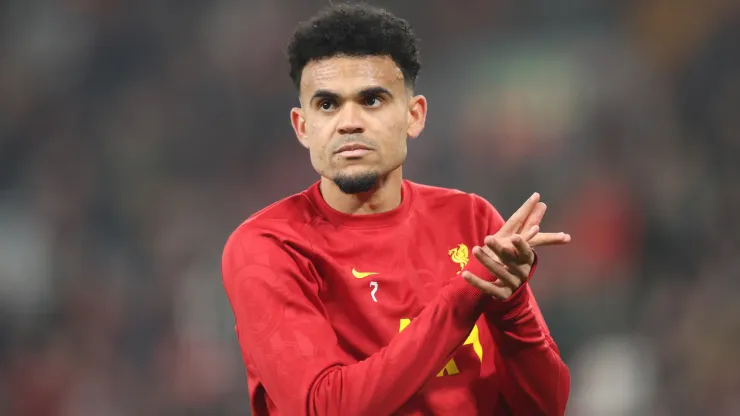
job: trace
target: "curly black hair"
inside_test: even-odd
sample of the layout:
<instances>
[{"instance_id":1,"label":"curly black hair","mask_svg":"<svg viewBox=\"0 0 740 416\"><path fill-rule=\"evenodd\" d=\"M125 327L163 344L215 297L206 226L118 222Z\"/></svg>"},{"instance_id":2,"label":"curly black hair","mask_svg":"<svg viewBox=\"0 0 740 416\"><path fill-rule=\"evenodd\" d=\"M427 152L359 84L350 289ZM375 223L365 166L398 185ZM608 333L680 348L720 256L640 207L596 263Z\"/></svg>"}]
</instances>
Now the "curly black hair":
<instances>
[{"instance_id":1,"label":"curly black hair","mask_svg":"<svg viewBox=\"0 0 740 416\"><path fill-rule=\"evenodd\" d=\"M335 56L389 56L402 71L406 84L410 87L414 86L420 67L418 41L409 23L385 10L364 4L335 4L324 9L314 17L298 25L289 43L287 51L290 65L290 75L296 88L299 88L303 69L309 62Z\"/></svg>"}]
</instances>

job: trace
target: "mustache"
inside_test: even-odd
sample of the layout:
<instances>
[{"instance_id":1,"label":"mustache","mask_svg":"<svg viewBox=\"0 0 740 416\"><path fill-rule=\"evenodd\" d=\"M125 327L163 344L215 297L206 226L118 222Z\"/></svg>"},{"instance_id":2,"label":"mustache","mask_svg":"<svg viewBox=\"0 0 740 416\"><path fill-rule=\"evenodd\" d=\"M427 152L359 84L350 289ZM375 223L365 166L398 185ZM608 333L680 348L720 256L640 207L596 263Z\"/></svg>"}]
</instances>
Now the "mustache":
<instances>
[{"instance_id":1,"label":"mustache","mask_svg":"<svg viewBox=\"0 0 740 416\"><path fill-rule=\"evenodd\" d=\"M358 143L368 147L368 148L375 149L377 148L375 141L361 134L356 133L348 135L342 137L342 139L332 145L331 150L333 154L341 147L347 144L352 143Z\"/></svg>"}]
</instances>

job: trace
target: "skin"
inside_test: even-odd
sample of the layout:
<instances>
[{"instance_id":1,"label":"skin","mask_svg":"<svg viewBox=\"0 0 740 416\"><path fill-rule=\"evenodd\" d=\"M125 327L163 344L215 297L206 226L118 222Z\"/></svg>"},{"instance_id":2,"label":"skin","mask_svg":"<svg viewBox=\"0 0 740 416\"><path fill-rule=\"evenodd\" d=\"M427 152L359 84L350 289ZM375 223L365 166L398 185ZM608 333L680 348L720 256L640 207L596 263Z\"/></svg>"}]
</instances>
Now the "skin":
<instances>
[{"instance_id":1,"label":"skin","mask_svg":"<svg viewBox=\"0 0 740 416\"><path fill-rule=\"evenodd\" d=\"M427 112L427 101L424 96L415 94L405 81L401 70L389 56L352 57L338 56L310 62L303 68L299 94L300 107L293 108L290 114L292 126L300 143L309 151L312 165L321 177L320 188L323 197L331 207L343 213L359 215L385 212L395 208L401 204L402 168L407 156L407 140L417 138L424 128ZM491 284L466 271L462 275L470 284L497 299L506 299L527 279L534 259L533 246L568 244L570 236L563 233L539 233L539 225L547 208L540 200L540 195L535 192L495 235L486 237L482 246L473 248L473 255L499 279ZM334 181L338 175L352 176L376 173L379 179L370 191L354 194L347 194L341 191ZM355 157L348 157L337 152L340 147L351 143L364 145L369 151Z\"/></svg>"},{"instance_id":2,"label":"skin","mask_svg":"<svg viewBox=\"0 0 740 416\"><path fill-rule=\"evenodd\" d=\"M401 203L402 166L406 159L408 138L416 138L423 131L427 110L427 99L421 95L415 95L407 86L401 71L389 57L335 57L309 63L303 70L300 88L300 107L291 110L291 122L300 143L309 150L313 167L321 176L320 190L328 204L339 211L352 214L370 214L390 211ZM333 179L339 174L352 176L371 172L379 174L379 179L374 188L367 192L349 195L340 191ZM369 152L359 158L347 158L335 153L338 148L346 143L360 143L371 148Z\"/></svg>"}]
</instances>

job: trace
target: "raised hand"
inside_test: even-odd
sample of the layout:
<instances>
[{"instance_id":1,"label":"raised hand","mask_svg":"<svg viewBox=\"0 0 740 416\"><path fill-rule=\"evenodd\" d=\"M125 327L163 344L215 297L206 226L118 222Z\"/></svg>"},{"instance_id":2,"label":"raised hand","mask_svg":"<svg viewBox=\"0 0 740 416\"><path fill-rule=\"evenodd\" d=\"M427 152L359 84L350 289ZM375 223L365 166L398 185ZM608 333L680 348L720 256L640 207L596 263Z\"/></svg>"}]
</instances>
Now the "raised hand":
<instances>
[{"instance_id":1,"label":"raised hand","mask_svg":"<svg viewBox=\"0 0 740 416\"><path fill-rule=\"evenodd\" d=\"M464 271L462 275L468 283L499 300L504 300L511 296L516 289L528 279L535 257L532 247L539 245L554 245L565 244L570 241L570 235L563 233L539 233L539 225L546 210L546 205L539 201L540 197L539 193L534 193L506 222L496 234L485 238L483 247L475 246L472 251L476 258L493 274L499 279L494 282L490 283L483 280L468 271Z\"/></svg>"},{"instance_id":2,"label":"raised hand","mask_svg":"<svg viewBox=\"0 0 740 416\"><path fill-rule=\"evenodd\" d=\"M562 232L556 233L545 233L539 232L539 228L532 235L531 231L533 226L539 225L547 209L547 205L539 200L541 195L534 193L527 202L520 207L517 211L507 222L503 227L512 227L507 231L517 230L513 233L522 234L522 230L529 230L530 232L523 234L530 247L556 245L563 245L569 243L571 239L570 235ZM485 253L497 261L501 262L497 255L487 245L483 245L483 249Z\"/></svg>"},{"instance_id":3,"label":"raised hand","mask_svg":"<svg viewBox=\"0 0 740 416\"><path fill-rule=\"evenodd\" d=\"M562 232L556 233L543 233L538 231L534 235L527 239L528 244L532 247L540 246L557 245L567 244L571 239L570 235ZM543 202L539 201L540 195L536 193L530 198L536 198L537 201L534 207L523 222L519 222L520 227L514 232L520 234L525 230L529 230L536 225L540 225L542 219L547 209L547 205Z\"/></svg>"}]
</instances>

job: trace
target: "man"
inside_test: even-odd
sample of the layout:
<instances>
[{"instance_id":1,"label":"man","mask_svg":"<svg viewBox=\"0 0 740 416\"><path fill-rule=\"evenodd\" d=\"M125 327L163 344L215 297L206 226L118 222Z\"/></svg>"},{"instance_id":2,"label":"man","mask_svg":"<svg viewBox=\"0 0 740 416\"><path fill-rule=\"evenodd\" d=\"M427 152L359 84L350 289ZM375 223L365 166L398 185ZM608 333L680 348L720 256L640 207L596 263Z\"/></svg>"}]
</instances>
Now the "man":
<instances>
[{"instance_id":1,"label":"man","mask_svg":"<svg viewBox=\"0 0 740 416\"><path fill-rule=\"evenodd\" d=\"M302 193L283 199L252 216L233 233L225 246L222 268L224 285L236 318L236 330L247 372L252 410L254 415L563 415L569 391L569 374L548 331L527 282L537 265L532 246L568 243L569 235L537 232L546 208L535 193L506 223L489 203L474 194L416 184L402 179L407 139L418 137L424 126L428 102L412 91L420 67L416 39L406 22L384 11L366 6L335 5L298 27L288 48L292 78L299 91L300 107L291 111L291 122L300 143L307 149L321 180Z\"/></svg>"}]
</instances>

